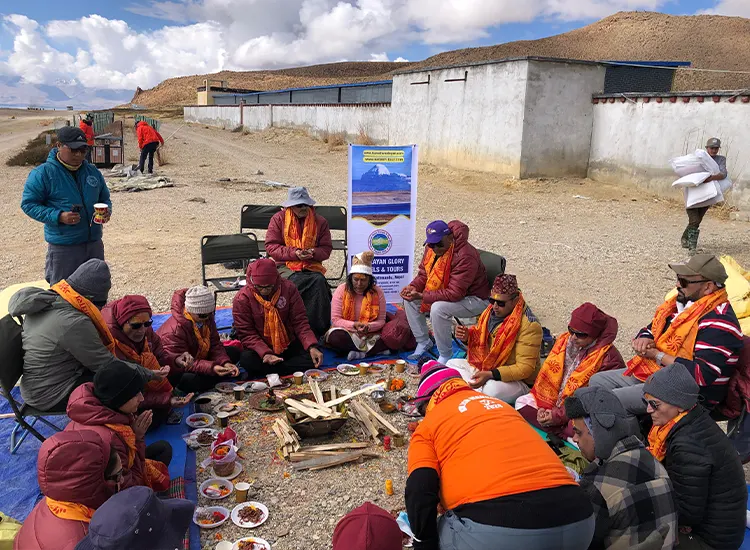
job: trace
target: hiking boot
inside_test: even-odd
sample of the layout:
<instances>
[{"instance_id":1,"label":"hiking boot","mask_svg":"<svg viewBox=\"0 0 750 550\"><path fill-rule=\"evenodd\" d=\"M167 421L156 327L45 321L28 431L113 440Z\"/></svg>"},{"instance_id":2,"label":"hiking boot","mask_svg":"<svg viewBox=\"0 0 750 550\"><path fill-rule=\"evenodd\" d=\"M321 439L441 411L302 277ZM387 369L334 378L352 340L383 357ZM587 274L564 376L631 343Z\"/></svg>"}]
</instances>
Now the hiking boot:
<instances>
[{"instance_id":1,"label":"hiking boot","mask_svg":"<svg viewBox=\"0 0 750 550\"><path fill-rule=\"evenodd\" d=\"M684 231L681 237L681 244L682 248L688 249L689 247L688 234L690 229L689 225Z\"/></svg>"},{"instance_id":2,"label":"hiking boot","mask_svg":"<svg viewBox=\"0 0 750 550\"><path fill-rule=\"evenodd\" d=\"M697 250L697 245L699 237L700 231L698 228L689 228L688 231L688 238L687 236L689 255L691 256L695 255Z\"/></svg>"}]
</instances>

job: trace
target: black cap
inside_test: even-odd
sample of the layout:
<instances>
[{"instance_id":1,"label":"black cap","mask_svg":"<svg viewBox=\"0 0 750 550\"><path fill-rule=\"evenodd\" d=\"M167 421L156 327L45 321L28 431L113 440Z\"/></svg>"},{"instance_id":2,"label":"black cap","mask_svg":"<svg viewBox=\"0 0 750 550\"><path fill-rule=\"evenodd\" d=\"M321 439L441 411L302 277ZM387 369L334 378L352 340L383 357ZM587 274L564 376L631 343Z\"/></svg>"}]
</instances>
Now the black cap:
<instances>
[{"instance_id":1,"label":"black cap","mask_svg":"<svg viewBox=\"0 0 750 550\"><path fill-rule=\"evenodd\" d=\"M84 132L79 128L66 126L61 128L57 132L57 140L64 145L65 145L72 149L78 149L87 146L87 140Z\"/></svg>"},{"instance_id":2,"label":"black cap","mask_svg":"<svg viewBox=\"0 0 750 550\"><path fill-rule=\"evenodd\" d=\"M145 380L137 369L137 366L118 359L114 360L97 370L93 380L94 387L93 392L103 405L112 409L117 410L124 404L142 391L145 385Z\"/></svg>"}]
</instances>

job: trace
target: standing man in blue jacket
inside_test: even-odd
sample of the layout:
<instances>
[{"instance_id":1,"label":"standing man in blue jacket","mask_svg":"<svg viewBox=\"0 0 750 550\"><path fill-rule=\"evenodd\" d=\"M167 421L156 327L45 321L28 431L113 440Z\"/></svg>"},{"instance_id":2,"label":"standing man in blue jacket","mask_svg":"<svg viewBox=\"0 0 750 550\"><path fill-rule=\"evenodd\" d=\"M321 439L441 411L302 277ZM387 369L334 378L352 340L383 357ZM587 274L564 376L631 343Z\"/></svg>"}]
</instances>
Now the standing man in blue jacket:
<instances>
[{"instance_id":1,"label":"standing man in blue jacket","mask_svg":"<svg viewBox=\"0 0 750 550\"><path fill-rule=\"evenodd\" d=\"M93 222L94 204L103 203L110 207L103 223L108 222L111 212L110 193L100 172L94 165L85 160L88 148L86 136L81 129L67 126L58 129L56 146L50 152L46 162L32 170L25 183L21 204L22 210L30 217L45 224L44 233L48 248L45 266L45 280L52 285L69 276L83 263L94 258L104 260L104 246L102 240L102 225Z\"/></svg>"}]
</instances>

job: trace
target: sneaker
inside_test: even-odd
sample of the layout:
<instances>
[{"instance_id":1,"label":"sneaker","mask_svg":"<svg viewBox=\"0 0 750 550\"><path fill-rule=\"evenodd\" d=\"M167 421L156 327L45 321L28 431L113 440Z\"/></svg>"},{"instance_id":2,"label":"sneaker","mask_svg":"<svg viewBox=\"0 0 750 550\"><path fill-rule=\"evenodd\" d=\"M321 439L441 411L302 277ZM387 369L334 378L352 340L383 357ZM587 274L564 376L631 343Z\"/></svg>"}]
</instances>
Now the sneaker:
<instances>
[{"instance_id":1,"label":"sneaker","mask_svg":"<svg viewBox=\"0 0 750 550\"><path fill-rule=\"evenodd\" d=\"M355 351L350 351L347 356L347 360L350 361L357 361L365 358L366 357L366 353L365 352Z\"/></svg>"},{"instance_id":2,"label":"sneaker","mask_svg":"<svg viewBox=\"0 0 750 550\"><path fill-rule=\"evenodd\" d=\"M414 361L418 360L421 356L428 352L434 345L433 341L430 339L425 342L418 344L414 352L408 356L408 359Z\"/></svg>"},{"instance_id":3,"label":"sneaker","mask_svg":"<svg viewBox=\"0 0 750 550\"><path fill-rule=\"evenodd\" d=\"M447 363L451 358L452 357L447 357L447 358L443 356L439 356L438 360L437 358L438 363L443 364L441 365L446 365Z\"/></svg>"}]
</instances>

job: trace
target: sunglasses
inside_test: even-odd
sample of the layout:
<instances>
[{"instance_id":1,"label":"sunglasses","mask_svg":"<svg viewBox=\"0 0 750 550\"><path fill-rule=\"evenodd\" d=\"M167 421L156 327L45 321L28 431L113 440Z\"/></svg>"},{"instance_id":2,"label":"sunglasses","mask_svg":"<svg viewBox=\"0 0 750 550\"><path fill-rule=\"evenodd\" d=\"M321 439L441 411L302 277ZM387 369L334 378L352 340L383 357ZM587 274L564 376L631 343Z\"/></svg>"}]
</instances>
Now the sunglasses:
<instances>
[{"instance_id":1,"label":"sunglasses","mask_svg":"<svg viewBox=\"0 0 750 550\"><path fill-rule=\"evenodd\" d=\"M150 320L145 322L139 323L128 323L128 325L132 328L130 329L136 330L140 329L144 327L148 328L152 326L153 322L154 321Z\"/></svg>"},{"instance_id":2,"label":"sunglasses","mask_svg":"<svg viewBox=\"0 0 750 550\"><path fill-rule=\"evenodd\" d=\"M195 316L199 319L207 319L209 318L211 314L210 313L208 314L196 314Z\"/></svg>"},{"instance_id":3,"label":"sunglasses","mask_svg":"<svg viewBox=\"0 0 750 550\"><path fill-rule=\"evenodd\" d=\"M442 244L442 240L441 242L435 243L428 243L426 246L431 249L439 248L443 246Z\"/></svg>"},{"instance_id":4,"label":"sunglasses","mask_svg":"<svg viewBox=\"0 0 750 550\"><path fill-rule=\"evenodd\" d=\"M495 305L499 307L503 308L511 301L515 299L518 295L516 294L512 296L511 300L508 301L504 300L498 300L491 298L487 299L491 305Z\"/></svg>"},{"instance_id":5,"label":"sunglasses","mask_svg":"<svg viewBox=\"0 0 750 550\"><path fill-rule=\"evenodd\" d=\"M568 331L571 335L581 339L588 338L589 336L587 333L581 332L576 331L569 327L568 326Z\"/></svg>"},{"instance_id":6,"label":"sunglasses","mask_svg":"<svg viewBox=\"0 0 750 550\"><path fill-rule=\"evenodd\" d=\"M658 409L661 404L653 400L648 400L644 398L642 398L644 405L648 407L649 406L654 410L658 410Z\"/></svg>"},{"instance_id":7,"label":"sunglasses","mask_svg":"<svg viewBox=\"0 0 750 550\"><path fill-rule=\"evenodd\" d=\"M693 281L688 280L682 277L678 277L677 279L679 284L681 288L685 288L692 284L697 284L702 283L711 282L710 280L704 279Z\"/></svg>"}]
</instances>

